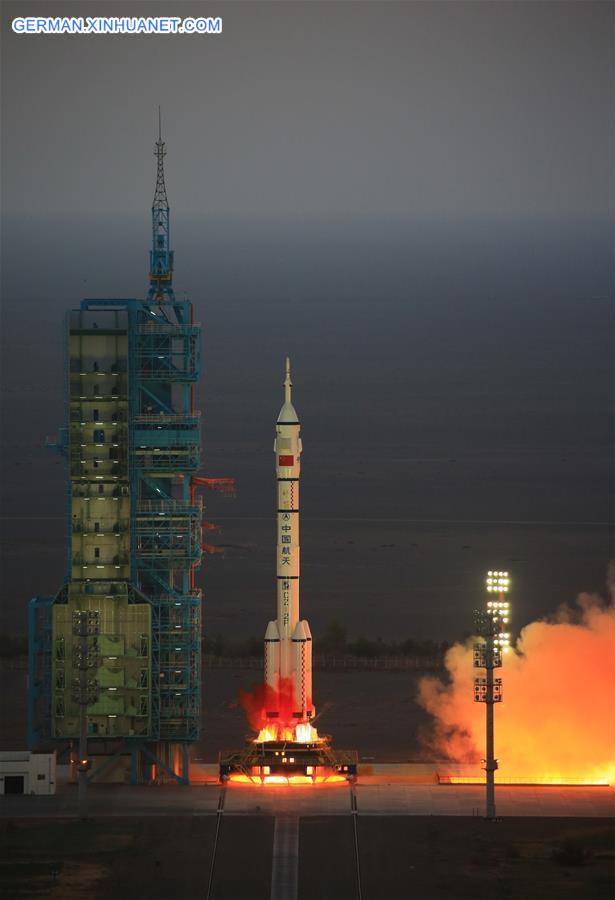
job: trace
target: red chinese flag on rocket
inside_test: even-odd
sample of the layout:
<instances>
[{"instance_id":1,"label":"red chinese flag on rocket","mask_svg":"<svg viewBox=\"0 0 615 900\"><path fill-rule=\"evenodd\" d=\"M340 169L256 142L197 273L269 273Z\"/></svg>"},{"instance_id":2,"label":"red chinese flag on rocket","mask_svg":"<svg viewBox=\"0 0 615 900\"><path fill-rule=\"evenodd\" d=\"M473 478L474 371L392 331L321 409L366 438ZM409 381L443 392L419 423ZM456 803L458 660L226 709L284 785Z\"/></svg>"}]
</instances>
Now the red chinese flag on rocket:
<instances>
[{"instance_id":1,"label":"red chinese flag on rocket","mask_svg":"<svg viewBox=\"0 0 615 900\"><path fill-rule=\"evenodd\" d=\"M279 456L279 466L294 466L294 457L291 455L285 455L283 456Z\"/></svg>"}]
</instances>

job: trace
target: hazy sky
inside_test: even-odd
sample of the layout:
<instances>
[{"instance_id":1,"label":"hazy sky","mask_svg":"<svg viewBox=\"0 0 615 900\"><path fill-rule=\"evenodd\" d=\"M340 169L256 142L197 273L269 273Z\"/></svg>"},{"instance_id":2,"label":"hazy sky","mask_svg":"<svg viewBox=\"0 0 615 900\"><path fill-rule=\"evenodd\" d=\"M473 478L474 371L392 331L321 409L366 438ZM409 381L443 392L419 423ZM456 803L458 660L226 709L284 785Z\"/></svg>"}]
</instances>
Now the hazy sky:
<instances>
[{"instance_id":1,"label":"hazy sky","mask_svg":"<svg viewBox=\"0 0 615 900\"><path fill-rule=\"evenodd\" d=\"M54 435L64 416L63 315L83 297L140 297L146 289L158 103L162 104L177 292L188 291L203 329L203 376L199 389L205 451L204 472L238 479L235 503L207 498L208 516L223 518L229 555L206 560L207 628L256 634L269 617L274 580L272 427L279 408L282 358L291 354L305 446L303 535L306 608L316 635L334 615L362 634L382 609L382 635L464 633L483 570L500 565L514 571L519 621L547 613L582 590L601 590L613 543L613 400L614 4L595 2L264 3L24 2L3 4L2 110L3 230L0 529L0 626L24 631L27 598L59 588L64 564L62 524L65 484L61 461L44 449L45 434ZM222 15L223 36L16 36L8 24L14 15L170 14ZM348 536L336 515L354 523Z\"/></svg>"},{"instance_id":2,"label":"hazy sky","mask_svg":"<svg viewBox=\"0 0 615 900\"><path fill-rule=\"evenodd\" d=\"M53 216L143 212L143 196L151 193L152 167L149 155L156 128L157 104L163 107L164 131L174 158L169 183L173 206L185 215L282 216L410 215L444 217L605 215L613 206L613 4L600 2L204 2L4 2L3 6L3 212ZM13 15L172 14L222 15L225 27L222 36L17 36L9 30Z\"/></svg>"}]
</instances>

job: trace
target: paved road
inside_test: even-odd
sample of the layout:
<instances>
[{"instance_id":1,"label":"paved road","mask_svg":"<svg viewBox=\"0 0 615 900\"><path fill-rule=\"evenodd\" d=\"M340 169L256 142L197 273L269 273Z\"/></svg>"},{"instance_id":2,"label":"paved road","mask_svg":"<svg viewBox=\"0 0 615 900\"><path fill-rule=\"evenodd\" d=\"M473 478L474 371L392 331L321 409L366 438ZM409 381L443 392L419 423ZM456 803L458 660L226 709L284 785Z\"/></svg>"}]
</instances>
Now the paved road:
<instances>
[{"instance_id":1,"label":"paved road","mask_svg":"<svg viewBox=\"0 0 615 900\"><path fill-rule=\"evenodd\" d=\"M271 900L297 900L298 884L299 836L299 820L297 816L284 814L275 817L275 821L272 858Z\"/></svg>"},{"instance_id":2,"label":"paved road","mask_svg":"<svg viewBox=\"0 0 615 900\"><path fill-rule=\"evenodd\" d=\"M484 810L484 787L464 785L362 785L356 787L357 806L361 815L446 815L465 816L482 815ZM218 807L220 786L189 786L137 787L101 785L90 788L90 815L102 816L214 815ZM301 816L320 815L349 815L350 795L347 785L250 786L229 784L226 795L225 814L246 815L260 814ZM496 789L497 813L502 816L609 817L615 816L615 789L611 787L550 787L503 786ZM0 817L57 817L77 815L77 792L75 786L62 786L58 794L52 797L0 796Z\"/></svg>"}]
</instances>

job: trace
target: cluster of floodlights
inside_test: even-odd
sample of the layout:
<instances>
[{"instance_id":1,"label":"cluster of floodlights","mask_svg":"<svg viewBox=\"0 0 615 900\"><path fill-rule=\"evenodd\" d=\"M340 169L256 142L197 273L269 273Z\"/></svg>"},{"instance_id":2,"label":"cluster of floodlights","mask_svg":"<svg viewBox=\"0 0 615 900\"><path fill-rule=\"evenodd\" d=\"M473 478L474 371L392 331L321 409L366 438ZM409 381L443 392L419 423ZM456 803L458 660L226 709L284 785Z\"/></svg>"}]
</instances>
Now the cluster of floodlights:
<instances>
[{"instance_id":1,"label":"cluster of floodlights","mask_svg":"<svg viewBox=\"0 0 615 900\"><path fill-rule=\"evenodd\" d=\"M503 593L507 593L510 586L510 582L509 573L505 571L489 571L486 580L488 592Z\"/></svg>"},{"instance_id":2,"label":"cluster of floodlights","mask_svg":"<svg viewBox=\"0 0 615 900\"><path fill-rule=\"evenodd\" d=\"M510 635L507 633L500 633L495 637L493 642L496 648L498 648L504 652L508 652L510 640Z\"/></svg>"},{"instance_id":3,"label":"cluster of floodlights","mask_svg":"<svg viewBox=\"0 0 615 900\"><path fill-rule=\"evenodd\" d=\"M509 622L510 604L508 601L488 601L487 606L487 611L493 620L498 620L505 624Z\"/></svg>"}]
</instances>

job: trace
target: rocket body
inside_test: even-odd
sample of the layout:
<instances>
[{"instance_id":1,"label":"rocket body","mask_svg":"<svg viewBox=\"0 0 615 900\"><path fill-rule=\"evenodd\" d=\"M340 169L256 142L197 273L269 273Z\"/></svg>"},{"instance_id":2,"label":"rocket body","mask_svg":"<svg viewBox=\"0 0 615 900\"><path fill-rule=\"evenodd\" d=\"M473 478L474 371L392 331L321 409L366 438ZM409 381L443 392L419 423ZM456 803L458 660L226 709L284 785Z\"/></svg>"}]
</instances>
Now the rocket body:
<instances>
[{"instance_id":1,"label":"rocket body","mask_svg":"<svg viewBox=\"0 0 615 900\"><path fill-rule=\"evenodd\" d=\"M302 445L299 420L291 399L290 363L287 358L284 386L284 402L277 420L274 446L277 487L277 541L276 564L277 598L276 619L268 624L265 639L265 682L269 689L266 716L268 722L286 728L308 723L314 714L312 702L312 668L311 633L307 622L300 619L300 525L299 486Z\"/></svg>"}]
</instances>

